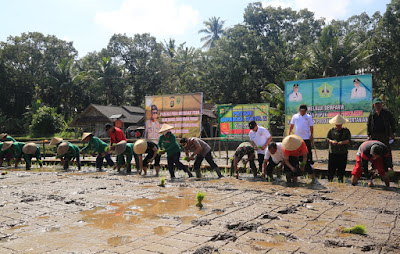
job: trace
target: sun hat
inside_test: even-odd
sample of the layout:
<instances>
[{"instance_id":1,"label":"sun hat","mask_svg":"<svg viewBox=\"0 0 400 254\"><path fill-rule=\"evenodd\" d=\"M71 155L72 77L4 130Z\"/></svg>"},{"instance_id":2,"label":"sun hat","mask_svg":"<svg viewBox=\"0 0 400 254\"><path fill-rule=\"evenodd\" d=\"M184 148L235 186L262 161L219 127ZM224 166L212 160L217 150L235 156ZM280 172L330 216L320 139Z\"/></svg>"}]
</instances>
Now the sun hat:
<instances>
[{"instance_id":1,"label":"sun hat","mask_svg":"<svg viewBox=\"0 0 400 254\"><path fill-rule=\"evenodd\" d=\"M57 154L61 156L65 154L69 149L69 144L66 142L64 142L60 144L57 148Z\"/></svg>"},{"instance_id":2,"label":"sun hat","mask_svg":"<svg viewBox=\"0 0 400 254\"><path fill-rule=\"evenodd\" d=\"M342 125L348 122L348 119L346 119L339 114L337 115L331 119L329 121L330 124L341 125Z\"/></svg>"},{"instance_id":3,"label":"sun hat","mask_svg":"<svg viewBox=\"0 0 400 254\"><path fill-rule=\"evenodd\" d=\"M82 142L84 140L89 136L94 134L90 132L85 132L84 134L83 132L82 139L81 138Z\"/></svg>"},{"instance_id":4,"label":"sun hat","mask_svg":"<svg viewBox=\"0 0 400 254\"><path fill-rule=\"evenodd\" d=\"M134 152L137 154L141 154L145 153L145 152L147 149L148 145L146 140L144 139L140 139L136 141L134 145Z\"/></svg>"},{"instance_id":5,"label":"sun hat","mask_svg":"<svg viewBox=\"0 0 400 254\"><path fill-rule=\"evenodd\" d=\"M4 151L10 148L13 143L13 141L7 141L5 142L4 142L1 150Z\"/></svg>"},{"instance_id":6,"label":"sun hat","mask_svg":"<svg viewBox=\"0 0 400 254\"><path fill-rule=\"evenodd\" d=\"M1 133L0 135L0 139L2 139L6 138L8 134L6 133Z\"/></svg>"},{"instance_id":7,"label":"sun hat","mask_svg":"<svg viewBox=\"0 0 400 254\"><path fill-rule=\"evenodd\" d=\"M359 78L355 78L353 81L353 83L358 82L360 82L360 79Z\"/></svg>"},{"instance_id":8,"label":"sun hat","mask_svg":"<svg viewBox=\"0 0 400 254\"><path fill-rule=\"evenodd\" d=\"M23 153L25 154L29 154L31 155L36 153L37 149L38 148L36 144L32 142L28 142L30 143L25 144L22 149Z\"/></svg>"},{"instance_id":9,"label":"sun hat","mask_svg":"<svg viewBox=\"0 0 400 254\"><path fill-rule=\"evenodd\" d=\"M127 141L123 140L119 142L115 145L115 154L118 155L122 154L125 150L127 145Z\"/></svg>"},{"instance_id":10,"label":"sun hat","mask_svg":"<svg viewBox=\"0 0 400 254\"><path fill-rule=\"evenodd\" d=\"M159 132L160 133L162 133L166 131L170 130L174 128L173 126L167 124L163 124Z\"/></svg>"},{"instance_id":11,"label":"sun hat","mask_svg":"<svg viewBox=\"0 0 400 254\"><path fill-rule=\"evenodd\" d=\"M293 151L299 148L302 144L303 143L303 139L299 136L295 135L290 135L288 136L287 136L283 139L282 144L283 148L288 151Z\"/></svg>"},{"instance_id":12,"label":"sun hat","mask_svg":"<svg viewBox=\"0 0 400 254\"><path fill-rule=\"evenodd\" d=\"M63 138L53 137L50 142L49 145L56 145L63 141Z\"/></svg>"}]
</instances>

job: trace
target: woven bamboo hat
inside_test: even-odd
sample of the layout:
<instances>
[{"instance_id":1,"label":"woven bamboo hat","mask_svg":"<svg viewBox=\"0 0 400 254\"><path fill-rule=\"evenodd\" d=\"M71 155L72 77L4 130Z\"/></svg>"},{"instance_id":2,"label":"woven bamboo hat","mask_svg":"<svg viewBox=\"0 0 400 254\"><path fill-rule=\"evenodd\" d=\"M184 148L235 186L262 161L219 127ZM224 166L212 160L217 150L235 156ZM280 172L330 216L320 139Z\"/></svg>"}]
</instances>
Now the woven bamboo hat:
<instances>
[{"instance_id":1,"label":"woven bamboo hat","mask_svg":"<svg viewBox=\"0 0 400 254\"><path fill-rule=\"evenodd\" d=\"M83 132L82 139L81 138L82 142L84 140L89 136L94 134L90 132L85 132L84 134Z\"/></svg>"},{"instance_id":2,"label":"woven bamboo hat","mask_svg":"<svg viewBox=\"0 0 400 254\"><path fill-rule=\"evenodd\" d=\"M66 142L64 142L60 144L57 148L57 154L61 156L65 154L69 149L69 144Z\"/></svg>"},{"instance_id":3,"label":"woven bamboo hat","mask_svg":"<svg viewBox=\"0 0 400 254\"><path fill-rule=\"evenodd\" d=\"M145 153L145 152L147 149L148 145L146 140L144 139L139 139L141 140L137 140L134 145L134 152L137 154L141 154Z\"/></svg>"},{"instance_id":4,"label":"woven bamboo hat","mask_svg":"<svg viewBox=\"0 0 400 254\"><path fill-rule=\"evenodd\" d=\"M6 133L1 133L0 136L0 140L6 138L8 134Z\"/></svg>"},{"instance_id":5,"label":"woven bamboo hat","mask_svg":"<svg viewBox=\"0 0 400 254\"><path fill-rule=\"evenodd\" d=\"M10 148L13 143L13 141L7 141L5 142L4 142L1 150L4 151Z\"/></svg>"},{"instance_id":6,"label":"woven bamboo hat","mask_svg":"<svg viewBox=\"0 0 400 254\"><path fill-rule=\"evenodd\" d=\"M54 137L53 137L50 142L49 145L56 145L63 141L63 139L62 138Z\"/></svg>"},{"instance_id":7,"label":"woven bamboo hat","mask_svg":"<svg viewBox=\"0 0 400 254\"><path fill-rule=\"evenodd\" d=\"M124 139L123 141L118 142L115 147L115 154L118 155L122 154L125 150L127 145L127 143Z\"/></svg>"},{"instance_id":8,"label":"woven bamboo hat","mask_svg":"<svg viewBox=\"0 0 400 254\"><path fill-rule=\"evenodd\" d=\"M159 132L160 133L162 133L166 131L170 130L174 128L173 126L167 124L163 124Z\"/></svg>"},{"instance_id":9,"label":"woven bamboo hat","mask_svg":"<svg viewBox=\"0 0 400 254\"><path fill-rule=\"evenodd\" d=\"M31 155L36 153L37 149L37 145L34 143L32 142L28 142L30 143L25 144L22 149L23 153L25 154L29 154Z\"/></svg>"},{"instance_id":10,"label":"woven bamboo hat","mask_svg":"<svg viewBox=\"0 0 400 254\"><path fill-rule=\"evenodd\" d=\"M302 144L303 140L300 136L294 135L291 135L287 136L283 139L282 144L283 148L288 151L293 151L299 148Z\"/></svg>"},{"instance_id":11,"label":"woven bamboo hat","mask_svg":"<svg viewBox=\"0 0 400 254\"><path fill-rule=\"evenodd\" d=\"M329 121L330 124L341 125L342 125L348 122L348 120L343 117L339 114L337 115L331 119Z\"/></svg>"}]
</instances>

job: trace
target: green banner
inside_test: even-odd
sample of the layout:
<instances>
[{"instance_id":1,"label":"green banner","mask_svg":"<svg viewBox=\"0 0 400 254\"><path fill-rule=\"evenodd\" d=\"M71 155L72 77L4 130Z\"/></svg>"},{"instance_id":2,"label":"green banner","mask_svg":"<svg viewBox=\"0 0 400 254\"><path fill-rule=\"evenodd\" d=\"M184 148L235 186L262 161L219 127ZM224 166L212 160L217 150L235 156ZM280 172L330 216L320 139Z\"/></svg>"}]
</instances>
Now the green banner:
<instances>
[{"instance_id":1,"label":"green banner","mask_svg":"<svg viewBox=\"0 0 400 254\"><path fill-rule=\"evenodd\" d=\"M285 82L285 105L286 135L288 132L291 119L294 114L298 113L298 109L301 104L306 104L308 109L307 113L313 117L314 125L314 137L319 138L325 138L329 129L333 127L328 121L339 113L350 121L344 126L349 129L353 137L367 137L367 124L368 116L372 108L372 74L360 75L336 77L319 79L291 81Z\"/></svg>"},{"instance_id":2,"label":"green banner","mask_svg":"<svg viewBox=\"0 0 400 254\"><path fill-rule=\"evenodd\" d=\"M257 125L262 126L269 129L269 123L270 119L269 114L269 103L260 103L258 104L249 104L227 105L218 105L219 133L220 137L233 137L239 140L248 139L248 135L250 131L248 123L253 120L257 122Z\"/></svg>"}]
</instances>

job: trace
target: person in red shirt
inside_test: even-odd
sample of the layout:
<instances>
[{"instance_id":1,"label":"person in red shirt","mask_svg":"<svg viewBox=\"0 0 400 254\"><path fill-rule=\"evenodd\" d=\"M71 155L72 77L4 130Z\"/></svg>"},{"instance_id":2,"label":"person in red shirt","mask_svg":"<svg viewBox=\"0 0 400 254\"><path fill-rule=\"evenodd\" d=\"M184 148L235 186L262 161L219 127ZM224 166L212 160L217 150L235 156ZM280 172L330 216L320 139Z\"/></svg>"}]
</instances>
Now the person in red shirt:
<instances>
[{"instance_id":1,"label":"person in red shirt","mask_svg":"<svg viewBox=\"0 0 400 254\"><path fill-rule=\"evenodd\" d=\"M112 126L110 123L108 123L105 125L105 129L108 134L109 134L110 138L110 147L114 144L116 144L123 140L127 141L127 140L123 132L120 128Z\"/></svg>"},{"instance_id":2,"label":"person in red shirt","mask_svg":"<svg viewBox=\"0 0 400 254\"><path fill-rule=\"evenodd\" d=\"M283 139L282 144L284 156L283 163L284 161L284 171L286 174L287 183L297 182L297 176L301 175L304 172L307 161L307 157L308 151L307 147L304 141L300 136L294 135L289 135Z\"/></svg>"}]
</instances>

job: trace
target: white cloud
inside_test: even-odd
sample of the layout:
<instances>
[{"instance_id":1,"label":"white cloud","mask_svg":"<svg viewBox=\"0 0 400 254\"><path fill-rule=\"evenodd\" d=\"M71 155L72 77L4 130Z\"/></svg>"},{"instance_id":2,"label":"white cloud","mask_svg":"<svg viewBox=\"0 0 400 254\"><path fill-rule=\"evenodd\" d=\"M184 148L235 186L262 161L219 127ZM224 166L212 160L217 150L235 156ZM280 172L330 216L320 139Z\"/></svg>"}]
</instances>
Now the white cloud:
<instances>
[{"instance_id":1,"label":"white cloud","mask_svg":"<svg viewBox=\"0 0 400 254\"><path fill-rule=\"evenodd\" d=\"M199 12L188 5L177 4L177 0L125 0L121 5L119 9L114 11L106 11L96 12L95 21L100 24L113 33L149 33L155 36L167 36L180 35L186 33L184 32L198 24L199 16Z\"/></svg>"},{"instance_id":2,"label":"white cloud","mask_svg":"<svg viewBox=\"0 0 400 254\"><path fill-rule=\"evenodd\" d=\"M329 0L273 0L271 1L263 1L263 6L271 6L276 7L280 6L283 8L289 7L295 10L307 9L315 13L316 18L324 17L328 20L337 19L342 19L348 16L351 6L351 0L337 0L333 1Z\"/></svg>"}]
</instances>

